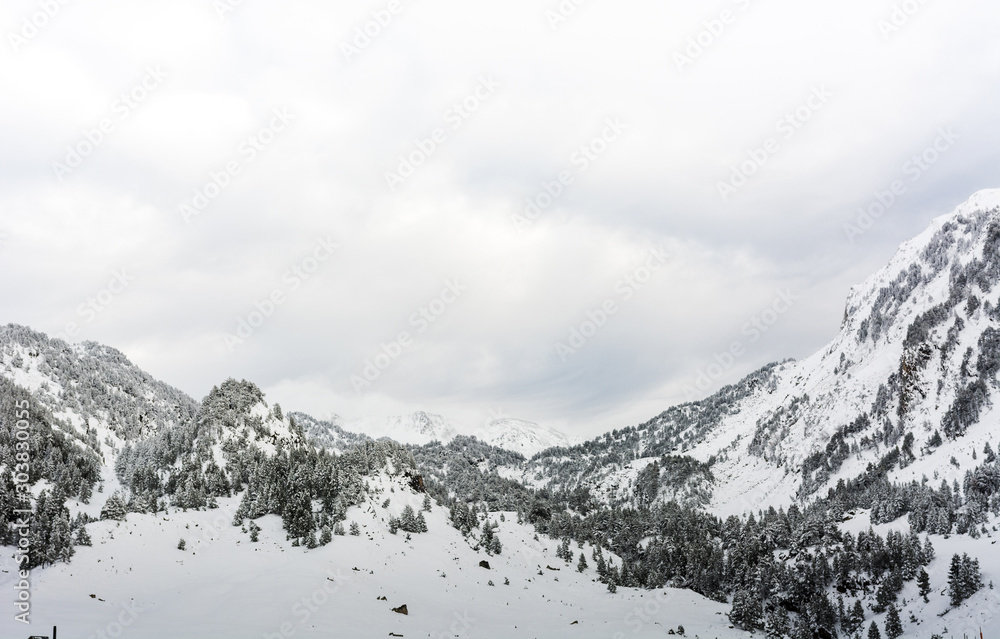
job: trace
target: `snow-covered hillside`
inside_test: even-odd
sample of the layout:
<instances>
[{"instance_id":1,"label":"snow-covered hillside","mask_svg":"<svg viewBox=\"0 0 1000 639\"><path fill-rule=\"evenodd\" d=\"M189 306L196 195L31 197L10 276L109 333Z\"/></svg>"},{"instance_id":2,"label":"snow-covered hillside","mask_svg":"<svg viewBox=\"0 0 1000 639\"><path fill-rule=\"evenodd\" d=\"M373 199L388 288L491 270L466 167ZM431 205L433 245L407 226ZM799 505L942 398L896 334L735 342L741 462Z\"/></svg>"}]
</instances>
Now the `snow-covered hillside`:
<instances>
[{"instance_id":1,"label":"snow-covered hillside","mask_svg":"<svg viewBox=\"0 0 1000 639\"><path fill-rule=\"evenodd\" d=\"M724 605L686 590L667 588L654 591L624 590L612 595L595 578L593 566L581 572L555 556L556 540L534 538L530 528L514 524L516 513L489 513L505 549L499 556L477 551L447 521L448 510L434 505L427 515L428 534L389 533L387 519L400 514L406 505L419 510L423 498L384 474L372 479L373 497L347 511L348 522L358 523L360 535L334 536L330 544L313 549L289 547L280 518L269 515L256 520L261 528L258 542L251 542L246 529L230 525L239 499L222 499L217 510L128 515L126 521L103 521L90 525L94 546L80 547L71 564L60 564L37 574L34 581L32 633L59 624L59 637L132 636L150 639L185 637L387 637L476 637L487 639L550 637L661 637L683 625L686 636L734 639L749 634L730 627ZM26 635L8 614L0 618L0 637ZM9 579L14 562L7 555L0 559L0 576ZM573 548L590 559L593 547ZM406 616L391 610L406 604ZM177 548L180 538L185 540L185 551Z\"/></svg>"},{"instance_id":2,"label":"snow-covered hillside","mask_svg":"<svg viewBox=\"0 0 1000 639\"><path fill-rule=\"evenodd\" d=\"M1000 353L1000 190L980 191L950 213L935 219L926 231L902 245L889 264L850 292L840 332L829 345L805 360L772 365L702 401L671 408L644 424L605 435L577 448L538 459L524 469L506 471L538 485L589 486L597 495L634 492L635 468L648 465L665 454L684 455L710 465L713 476L712 510L721 514L753 512L767 505L785 505L822 493L840 480L854 478L898 447L901 459L888 476L895 481L930 479L961 482L988 443L995 448L1000 438L1000 417L994 400ZM624 457L637 460L609 465L594 461Z\"/></svg>"},{"instance_id":3,"label":"snow-covered hillside","mask_svg":"<svg viewBox=\"0 0 1000 639\"><path fill-rule=\"evenodd\" d=\"M107 460L112 460L125 441L139 439L192 418L197 411L198 403L182 392L156 379L134 365L119 350L93 342L70 344L22 326L10 324L0 327L0 375L28 392L54 416L53 426L87 442Z\"/></svg>"},{"instance_id":4,"label":"snow-covered hillside","mask_svg":"<svg viewBox=\"0 0 1000 639\"><path fill-rule=\"evenodd\" d=\"M505 417L475 429L424 411L401 417L319 420L269 404L255 383L230 379L213 388L200 403L143 372L112 348L92 343L70 345L16 325L0 328L0 543L14 551L0 558L0 581L13 582L20 528L29 530L33 620L37 626L59 625L64 637L101 636L298 636L640 637L649 636L737 637L742 627L800 639L856 636L872 623L888 632L898 611L903 626L888 639L998 632L1000 557L994 550L1000 521L1000 415L995 398L1000 370L1000 190L975 195L902 247L886 267L850 292L839 335L809 359L771 364L703 400L669 408L644 424L618 429L582 444L539 424ZM23 628L6 615L0 623L0 637L17 636ZM25 445L38 461L26 472L16 470ZM30 527L15 521L29 511Z\"/></svg>"}]
</instances>

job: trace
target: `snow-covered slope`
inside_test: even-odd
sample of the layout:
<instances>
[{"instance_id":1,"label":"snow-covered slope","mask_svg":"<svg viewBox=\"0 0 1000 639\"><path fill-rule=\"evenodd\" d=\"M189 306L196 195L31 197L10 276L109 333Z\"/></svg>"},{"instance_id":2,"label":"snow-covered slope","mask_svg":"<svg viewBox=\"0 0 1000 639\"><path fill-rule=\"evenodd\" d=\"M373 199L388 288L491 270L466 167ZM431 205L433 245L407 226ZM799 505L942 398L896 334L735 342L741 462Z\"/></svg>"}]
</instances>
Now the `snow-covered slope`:
<instances>
[{"instance_id":1,"label":"snow-covered slope","mask_svg":"<svg viewBox=\"0 0 1000 639\"><path fill-rule=\"evenodd\" d=\"M721 481L717 504L741 511L748 502L772 503L819 492L839 479L858 476L895 446L902 450L901 461L889 477L896 481L920 480L922 476L960 480L987 443L996 440L999 417L990 398L996 391L1000 338L1000 190L979 192L949 214L935 219L926 232L903 244L887 266L850 292L841 331L828 346L804 361L779 365L770 383L745 399L713 432L688 449L688 454L705 461L714 454L722 459L713 468ZM776 470L795 475L783 480L775 478Z\"/></svg>"},{"instance_id":2,"label":"snow-covered slope","mask_svg":"<svg viewBox=\"0 0 1000 639\"><path fill-rule=\"evenodd\" d=\"M503 417L492 421L474 434L477 438L491 445L520 453L526 457L530 457L535 454L549 448L570 446L574 442L571 438L556 429L520 419Z\"/></svg>"},{"instance_id":3,"label":"snow-covered slope","mask_svg":"<svg viewBox=\"0 0 1000 639\"><path fill-rule=\"evenodd\" d=\"M380 418L366 417L349 420L333 414L328 420L320 420L303 413L292 414L312 439L336 450L343 450L365 437L374 439L387 438L405 444L423 445L435 441L447 443L460 435L473 436L486 443L530 457L536 453L551 447L570 446L573 442L572 438L554 428L515 418L501 417L493 420L484 427L474 428L440 415L420 411L407 415Z\"/></svg>"},{"instance_id":4,"label":"snow-covered slope","mask_svg":"<svg viewBox=\"0 0 1000 639\"><path fill-rule=\"evenodd\" d=\"M335 415L329 421L340 426L345 431L364 434L375 439L385 437L404 444L424 444L434 441L448 442L465 430L458 423L443 416L422 411L418 411L408 415L384 417L385 418L365 417L347 420Z\"/></svg>"},{"instance_id":5,"label":"snow-covered slope","mask_svg":"<svg viewBox=\"0 0 1000 639\"><path fill-rule=\"evenodd\" d=\"M850 292L840 333L825 348L805 360L771 365L702 401L674 407L641 425L616 431L569 450L541 456L525 468L506 471L536 485L589 487L596 495L634 495L637 471L665 455L684 455L711 466L714 510L721 514L746 512L823 494L840 479L854 478L898 448L899 459L888 476L893 481L927 478L961 481L989 441L996 447L1000 418L995 401L1000 355L1000 190L980 191L949 214L936 218L926 231L902 245L889 264Z\"/></svg>"},{"instance_id":6,"label":"snow-covered slope","mask_svg":"<svg viewBox=\"0 0 1000 639\"><path fill-rule=\"evenodd\" d=\"M219 510L128 515L125 522L102 521L90 525L94 547L80 547L71 564L58 564L33 576L31 634L59 625L59 637L130 636L152 639L184 637L389 637L477 637L483 639L585 637L662 637L682 624L687 636L732 639L749 635L729 625L726 606L689 591L670 588L647 592L628 588L610 595L591 567L581 573L555 556L557 541L533 536L531 528L514 524L515 513L489 514L505 547L499 556L476 551L447 520L447 509L435 506L426 515L429 532L410 536L388 533L387 520L408 505L419 510L423 497L383 476L372 480L372 488L383 493L347 511L348 520L359 524L361 535L335 536L330 544L313 549L289 547L277 515L257 519L262 529L257 544L231 522L238 498L220 499ZM0 637L25 636L29 633L8 614L0 617ZM14 562L7 556L0 558L0 578L9 577ZM590 555L594 549L588 545L574 553ZM378 502L386 496L392 499L387 509ZM408 615L391 611L405 604ZM183 537L186 550L176 548Z\"/></svg>"},{"instance_id":7,"label":"snow-covered slope","mask_svg":"<svg viewBox=\"0 0 1000 639\"><path fill-rule=\"evenodd\" d=\"M156 379L130 362L119 350L93 342L70 344L19 325L0 326L0 375L30 392L58 420L54 425L90 442L95 451L110 460L126 440L135 441L194 417L199 404L182 392Z\"/></svg>"}]
</instances>

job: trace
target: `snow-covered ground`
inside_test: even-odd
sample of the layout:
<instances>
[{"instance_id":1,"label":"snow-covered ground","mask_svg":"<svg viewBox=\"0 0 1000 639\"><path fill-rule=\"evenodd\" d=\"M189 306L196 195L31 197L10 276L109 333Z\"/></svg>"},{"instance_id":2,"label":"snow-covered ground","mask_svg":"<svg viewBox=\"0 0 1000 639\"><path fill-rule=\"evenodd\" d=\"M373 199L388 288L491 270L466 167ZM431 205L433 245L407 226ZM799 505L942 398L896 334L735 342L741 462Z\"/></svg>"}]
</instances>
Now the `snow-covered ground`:
<instances>
[{"instance_id":1,"label":"snow-covered ground","mask_svg":"<svg viewBox=\"0 0 1000 639\"><path fill-rule=\"evenodd\" d=\"M531 527L516 525L516 515L509 512L497 531L504 546L501 556L476 552L447 521L447 509L436 506L426 515L430 533L390 535L386 521L409 504L418 510L423 497L385 483L385 493L349 511L347 520L361 524L361 536L335 536L329 545L311 550L291 547L276 515L258 519L262 529L258 544L230 522L237 498L220 500L219 510L151 515L129 514L126 522L103 521L88 525L94 546L78 548L72 561L32 572L32 626L24 627L7 614L0 621L0 638L47 634L55 623L62 639L110 636L164 639L183 637L384 637L388 636L498 638L533 637L662 637L682 624L688 637L728 639L748 634L729 627L726 606L685 590L668 589L649 591L621 588L613 595L596 578L590 547L573 548L576 558L584 551L591 566L582 574L555 556L557 542L543 537L536 541ZM14 564L11 555L0 560L3 580L8 584ZM406 603L408 616L390 610ZM392 500L387 510L379 505L386 496ZM176 548L181 537L187 541L184 552ZM481 560L489 561L490 570L479 566Z\"/></svg>"},{"instance_id":2,"label":"snow-covered ground","mask_svg":"<svg viewBox=\"0 0 1000 639\"><path fill-rule=\"evenodd\" d=\"M934 633L947 638L978 637L981 628L984 639L1000 637L1000 552L996 546L1000 533L992 529L989 535L975 540L966 535L929 535L936 557L926 568L930 578L931 592L928 603L924 603L918 592L916 580L906 583L900 594L899 609L905 636L928 638ZM956 609L950 609L948 591L948 574L952 555L966 553L979 560L984 587ZM841 530L854 534L871 529L883 536L892 529L909 535L909 526L905 516L893 522L871 526L869 511L859 511L854 517L840 526ZM885 613L871 616L866 620L865 627L874 619L884 629ZM986 525L989 530L999 522L994 518ZM866 607L866 613L871 615L871 611Z\"/></svg>"}]
</instances>

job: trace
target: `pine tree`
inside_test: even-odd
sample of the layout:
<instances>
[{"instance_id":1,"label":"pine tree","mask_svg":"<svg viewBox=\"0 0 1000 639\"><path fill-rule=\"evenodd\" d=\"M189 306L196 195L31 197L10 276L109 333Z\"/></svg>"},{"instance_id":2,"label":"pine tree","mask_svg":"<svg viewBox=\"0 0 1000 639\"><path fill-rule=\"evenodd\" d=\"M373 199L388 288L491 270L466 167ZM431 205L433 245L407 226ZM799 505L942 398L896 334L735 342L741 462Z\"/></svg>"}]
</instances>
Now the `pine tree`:
<instances>
[{"instance_id":1,"label":"pine tree","mask_svg":"<svg viewBox=\"0 0 1000 639\"><path fill-rule=\"evenodd\" d=\"M350 535L355 536L360 536L360 527L356 521L352 521L350 525Z\"/></svg>"},{"instance_id":2,"label":"pine tree","mask_svg":"<svg viewBox=\"0 0 1000 639\"><path fill-rule=\"evenodd\" d=\"M573 554L569 547L570 540L567 536L563 541L559 547L557 551L557 556L562 559L568 564L573 560Z\"/></svg>"},{"instance_id":3,"label":"pine tree","mask_svg":"<svg viewBox=\"0 0 1000 639\"><path fill-rule=\"evenodd\" d=\"M309 532L306 543L307 548L311 549L315 549L318 545L314 530Z\"/></svg>"},{"instance_id":4,"label":"pine tree","mask_svg":"<svg viewBox=\"0 0 1000 639\"><path fill-rule=\"evenodd\" d=\"M125 519L127 511L126 505L120 494L116 491L108 498L101 510L100 517L103 520L109 519L121 521Z\"/></svg>"},{"instance_id":5,"label":"pine tree","mask_svg":"<svg viewBox=\"0 0 1000 639\"><path fill-rule=\"evenodd\" d=\"M928 573L922 567L917 577L918 589L918 594L922 597L925 603L929 602L928 595L931 591Z\"/></svg>"},{"instance_id":6,"label":"pine tree","mask_svg":"<svg viewBox=\"0 0 1000 639\"><path fill-rule=\"evenodd\" d=\"M400 528L407 532L416 532L417 530L416 514L411 506L407 505L403 510L400 517Z\"/></svg>"},{"instance_id":7,"label":"pine tree","mask_svg":"<svg viewBox=\"0 0 1000 639\"><path fill-rule=\"evenodd\" d=\"M881 634L875 621L872 621L867 634L867 639L881 639Z\"/></svg>"},{"instance_id":8,"label":"pine tree","mask_svg":"<svg viewBox=\"0 0 1000 639\"><path fill-rule=\"evenodd\" d=\"M962 578L962 559L958 554L954 554L951 560L948 579L950 604L953 608L959 606L966 596L965 588L965 584Z\"/></svg>"},{"instance_id":9,"label":"pine tree","mask_svg":"<svg viewBox=\"0 0 1000 639\"><path fill-rule=\"evenodd\" d=\"M177 549L182 550L182 551L186 549L186 543L185 539L181 538L180 537L177 547Z\"/></svg>"},{"instance_id":10,"label":"pine tree","mask_svg":"<svg viewBox=\"0 0 1000 639\"><path fill-rule=\"evenodd\" d=\"M53 521L46 555L50 564L60 561L65 562L69 562L75 551L72 544L72 539L71 526L67 512L57 514Z\"/></svg>"},{"instance_id":11,"label":"pine tree","mask_svg":"<svg viewBox=\"0 0 1000 639\"><path fill-rule=\"evenodd\" d=\"M249 524L250 542L258 542L259 538L259 533L261 529L252 519Z\"/></svg>"},{"instance_id":12,"label":"pine tree","mask_svg":"<svg viewBox=\"0 0 1000 639\"><path fill-rule=\"evenodd\" d=\"M343 525L341 522L337 522L334 526L333 534L340 536L345 535L345 530Z\"/></svg>"},{"instance_id":13,"label":"pine tree","mask_svg":"<svg viewBox=\"0 0 1000 639\"><path fill-rule=\"evenodd\" d=\"M923 555L923 563L926 567L935 557L935 552L930 540L929 536L925 536L922 557Z\"/></svg>"},{"instance_id":14,"label":"pine tree","mask_svg":"<svg viewBox=\"0 0 1000 639\"><path fill-rule=\"evenodd\" d=\"M759 598L755 594L745 589L741 589L736 592L733 599L732 608L729 614L730 621L735 625L745 630L753 631L762 627L761 610L761 603Z\"/></svg>"},{"instance_id":15,"label":"pine tree","mask_svg":"<svg viewBox=\"0 0 1000 639\"><path fill-rule=\"evenodd\" d=\"M767 636L773 639L779 639L789 634L791 629L791 621L787 610L783 606L779 605L770 609L766 616L765 629Z\"/></svg>"},{"instance_id":16,"label":"pine tree","mask_svg":"<svg viewBox=\"0 0 1000 639\"><path fill-rule=\"evenodd\" d=\"M87 546L92 546L92 540L84 525L80 525L77 530L76 535L75 541L76 545Z\"/></svg>"},{"instance_id":17,"label":"pine tree","mask_svg":"<svg viewBox=\"0 0 1000 639\"><path fill-rule=\"evenodd\" d=\"M425 495L421 509L422 511L426 512L430 512L432 508L432 504L430 494Z\"/></svg>"},{"instance_id":18,"label":"pine tree","mask_svg":"<svg viewBox=\"0 0 1000 639\"><path fill-rule=\"evenodd\" d=\"M312 501L308 493L304 490L299 490L293 494L286 504L282 516L284 528L291 537L304 538L314 531L316 525L312 513Z\"/></svg>"},{"instance_id":19,"label":"pine tree","mask_svg":"<svg viewBox=\"0 0 1000 639\"><path fill-rule=\"evenodd\" d=\"M600 578L603 579L607 576L607 565L602 553L598 552L595 547L596 559L596 570Z\"/></svg>"},{"instance_id":20,"label":"pine tree","mask_svg":"<svg viewBox=\"0 0 1000 639\"><path fill-rule=\"evenodd\" d=\"M577 568L578 572L584 572L588 567L585 555L582 551L579 557Z\"/></svg>"},{"instance_id":21,"label":"pine tree","mask_svg":"<svg viewBox=\"0 0 1000 639\"><path fill-rule=\"evenodd\" d=\"M796 619L791 631L791 635L792 639L813 639L814 636L812 628L806 615L800 614Z\"/></svg>"},{"instance_id":22,"label":"pine tree","mask_svg":"<svg viewBox=\"0 0 1000 639\"><path fill-rule=\"evenodd\" d=\"M970 558L967 554L963 553L961 561L961 568L960 573L963 592L964 594L963 599L968 598L982 587L981 575L978 560Z\"/></svg>"},{"instance_id":23,"label":"pine tree","mask_svg":"<svg viewBox=\"0 0 1000 639\"><path fill-rule=\"evenodd\" d=\"M864 608L860 600L855 601L850 614L852 626L851 633L852 634L862 629L865 618Z\"/></svg>"},{"instance_id":24,"label":"pine tree","mask_svg":"<svg viewBox=\"0 0 1000 639\"><path fill-rule=\"evenodd\" d=\"M898 612L894 604L889 604L885 622L885 631L887 639L896 639L903 634L903 630Z\"/></svg>"},{"instance_id":25,"label":"pine tree","mask_svg":"<svg viewBox=\"0 0 1000 639\"><path fill-rule=\"evenodd\" d=\"M321 534L319 540L319 545L326 545L332 541L332 537L331 530L329 525L324 525L321 530Z\"/></svg>"}]
</instances>

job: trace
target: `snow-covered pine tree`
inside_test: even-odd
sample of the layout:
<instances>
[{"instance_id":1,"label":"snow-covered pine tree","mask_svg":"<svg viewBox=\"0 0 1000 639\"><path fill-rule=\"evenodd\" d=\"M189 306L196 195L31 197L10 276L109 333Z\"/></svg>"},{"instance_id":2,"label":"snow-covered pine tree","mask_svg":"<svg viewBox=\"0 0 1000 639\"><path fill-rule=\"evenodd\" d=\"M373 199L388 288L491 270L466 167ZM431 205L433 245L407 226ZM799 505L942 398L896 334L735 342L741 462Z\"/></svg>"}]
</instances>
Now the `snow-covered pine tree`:
<instances>
[{"instance_id":1,"label":"snow-covered pine tree","mask_svg":"<svg viewBox=\"0 0 1000 639\"><path fill-rule=\"evenodd\" d=\"M92 540L85 526L86 525L80 525L76 531L75 544L83 546L92 546Z\"/></svg>"},{"instance_id":2,"label":"snow-covered pine tree","mask_svg":"<svg viewBox=\"0 0 1000 639\"><path fill-rule=\"evenodd\" d=\"M888 639L896 639L903 634L903 630L900 618L897 610L894 604L889 604L885 622L885 634Z\"/></svg>"},{"instance_id":3,"label":"snow-covered pine tree","mask_svg":"<svg viewBox=\"0 0 1000 639\"><path fill-rule=\"evenodd\" d=\"M103 520L111 519L114 520L124 520L126 516L127 511L125 502L116 490L107 500L101 510L100 517Z\"/></svg>"},{"instance_id":4,"label":"snow-covered pine tree","mask_svg":"<svg viewBox=\"0 0 1000 639\"><path fill-rule=\"evenodd\" d=\"M966 596L965 584L963 580L962 569L962 559L958 554L954 554L951 560L948 579L950 604L953 608L959 606Z\"/></svg>"},{"instance_id":5,"label":"snow-covered pine tree","mask_svg":"<svg viewBox=\"0 0 1000 639\"><path fill-rule=\"evenodd\" d=\"M399 519L401 529L408 532L415 532L417 527L416 520L416 515L414 509L408 505L404 507Z\"/></svg>"},{"instance_id":6,"label":"snow-covered pine tree","mask_svg":"<svg viewBox=\"0 0 1000 639\"><path fill-rule=\"evenodd\" d=\"M929 576L925 569L921 568L917 576L918 593L926 604L928 601L928 595L931 591Z\"/></svg>"}]
</instances>

